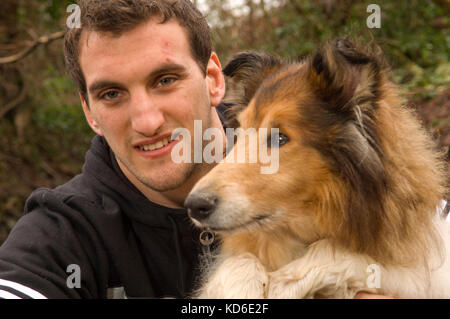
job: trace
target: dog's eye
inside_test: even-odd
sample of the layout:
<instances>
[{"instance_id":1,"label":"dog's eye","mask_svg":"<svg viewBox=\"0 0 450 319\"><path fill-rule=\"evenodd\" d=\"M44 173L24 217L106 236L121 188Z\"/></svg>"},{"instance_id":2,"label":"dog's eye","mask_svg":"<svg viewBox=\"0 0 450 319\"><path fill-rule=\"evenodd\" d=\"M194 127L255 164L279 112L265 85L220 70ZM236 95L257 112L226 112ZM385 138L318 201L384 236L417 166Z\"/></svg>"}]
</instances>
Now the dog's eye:
<instances>
[{"instance_id":1,"label":"dog's eye","mask_svg":"<svg viewBox=\"0 0 450 319\"><path fill-rule=\"evenodd\" d=\"M282 133L277 133L279 134L272 134L269 139L270 139L270 146L275 146L275 145L279 146L283 146L284 145L290 141L289 137Z\"/></svg>"},{"instance_id":2,"label":"dog's eye","mask_svg":"<svg viewBox=\"0 0 450 319\"><path fill-rule=\"evenodd\" d=\"M280 146L281 146L289 142L290 141L289 137L281 133L280 133L278 137L279 145Z\"/></svg>"}]
</instances>

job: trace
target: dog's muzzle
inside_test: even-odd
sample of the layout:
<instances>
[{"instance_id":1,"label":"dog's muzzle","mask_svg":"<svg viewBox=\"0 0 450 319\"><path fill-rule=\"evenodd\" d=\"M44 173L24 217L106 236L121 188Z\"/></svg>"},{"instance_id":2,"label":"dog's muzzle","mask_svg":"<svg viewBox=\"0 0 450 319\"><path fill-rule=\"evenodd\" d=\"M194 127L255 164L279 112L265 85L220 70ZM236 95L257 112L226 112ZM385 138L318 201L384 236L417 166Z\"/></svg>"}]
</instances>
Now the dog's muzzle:
<instances>
[{"instance_id":1,"label":"dog's muzzle","mask_svg":"<svg viewBox=\"0 0 450 319\"><path fill-rule=\"evenodd\" d=\"M215 210L217 206L218 202L218 197L212 194L194 192L189 195L184 202L184 206L188 209L188 213L189 217L194 219L200 222L210 216Z\"/></svg>"}]
</instances>

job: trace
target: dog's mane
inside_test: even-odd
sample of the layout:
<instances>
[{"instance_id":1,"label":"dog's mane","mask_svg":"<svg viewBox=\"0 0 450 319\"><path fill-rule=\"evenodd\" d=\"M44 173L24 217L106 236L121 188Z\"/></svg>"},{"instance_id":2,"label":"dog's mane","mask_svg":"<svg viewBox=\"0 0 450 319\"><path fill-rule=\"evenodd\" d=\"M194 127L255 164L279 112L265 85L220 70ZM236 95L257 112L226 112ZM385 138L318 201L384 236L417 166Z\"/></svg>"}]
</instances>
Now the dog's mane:
<instances>
[{"instance_id":1,"label":"dog's mane","mask_svg":"<svg viewBox=\"0 0 450 319\"><path fill-rule=\"evenodd\" d=\"M300 63L309 63L310 71L308 79L316 95L322 102L322 113L334 113L333 123L327 122L328 116L314 118L307 115L318 114L317 109L305 111L305 129L310 128L317 130L314 138L309 140L309 145L318 151L329 166L331 174L318 190L315 209L323 233L335 240L336 244L373 257L381 263L404 262L417 262L417 256L428 256L441 248L440 238L433 224L437 204L446 194L447 184L444 155L438 151L430 136L426 133L412 109L408 108L398 93L398 89L390 79L390 72L386 61L378 47L357 45L346 38L327 44L314 55ZM236 55L224 70L231 83L231 89L226 101L233 105L228 114L232 126L238 127L237 115L247 106L263 83L290 62L265 54L247 51Z\"/></svg>"}]
</instances>

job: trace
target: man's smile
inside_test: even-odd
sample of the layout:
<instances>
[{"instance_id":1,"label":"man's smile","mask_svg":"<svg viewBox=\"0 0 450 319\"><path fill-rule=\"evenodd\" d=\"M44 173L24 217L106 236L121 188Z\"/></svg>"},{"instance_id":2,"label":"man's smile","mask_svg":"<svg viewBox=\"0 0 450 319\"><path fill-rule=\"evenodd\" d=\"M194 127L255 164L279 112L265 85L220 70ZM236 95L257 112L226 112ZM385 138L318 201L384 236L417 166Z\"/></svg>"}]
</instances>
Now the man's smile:
<instances>
[{"instance_id":1,"label":"man's smile","mask_svg":"<svg viewBox=\"0 0 450 319\"><path fill-rule=\"evenodd\" d=\"M180 140L172 140L171 133L152 139L144 140L134 144L134 148L139 152L139 154L146 158L156 158L164 156L170 153L172 149L176 144Z\"/></svg>"}]
</instances>

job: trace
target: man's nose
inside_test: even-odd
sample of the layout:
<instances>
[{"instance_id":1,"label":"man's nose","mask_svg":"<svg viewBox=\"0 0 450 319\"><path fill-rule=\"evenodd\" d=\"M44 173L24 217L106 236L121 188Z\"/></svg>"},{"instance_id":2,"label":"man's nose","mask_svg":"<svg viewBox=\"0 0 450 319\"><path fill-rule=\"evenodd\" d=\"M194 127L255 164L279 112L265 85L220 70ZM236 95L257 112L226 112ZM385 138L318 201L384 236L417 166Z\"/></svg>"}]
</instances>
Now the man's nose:
<instances>
[{"instance_id":1,"label":"man's nose","mask_svg":"<svg viewBox=\"0 0 450 319\"><path fill-rule=\"evenodd\" d=\"M218 203L218 198L215 194L202 193L204 192L197 193L193 192L185 199L184 205L188 210L188 215L192 218L197 220L201 222L201 221L205 219L213 213Z\"/></svg>"},{"instance_id":2,"label":"man's nose","mask_svg":"<svg viewBox=\"0 0 450 319\"><path fill-rule=\"evenodd\" d=\"M162 111L152 98L145 92L136 93L131 102L131 123L133 130L145 136L152 136L156 134L158 130L163 124L165 121L164 115Z\"/></svg>"}]
</instances>

